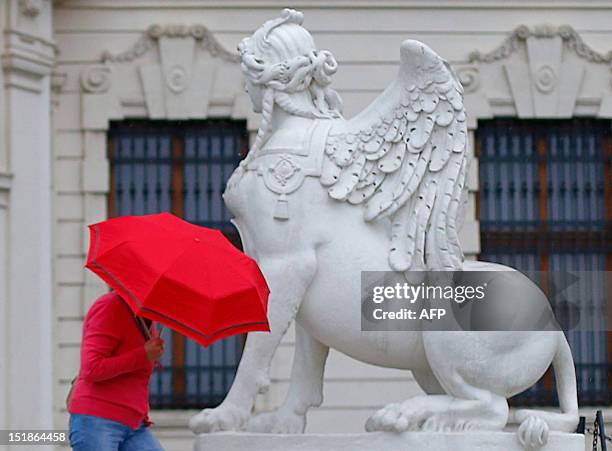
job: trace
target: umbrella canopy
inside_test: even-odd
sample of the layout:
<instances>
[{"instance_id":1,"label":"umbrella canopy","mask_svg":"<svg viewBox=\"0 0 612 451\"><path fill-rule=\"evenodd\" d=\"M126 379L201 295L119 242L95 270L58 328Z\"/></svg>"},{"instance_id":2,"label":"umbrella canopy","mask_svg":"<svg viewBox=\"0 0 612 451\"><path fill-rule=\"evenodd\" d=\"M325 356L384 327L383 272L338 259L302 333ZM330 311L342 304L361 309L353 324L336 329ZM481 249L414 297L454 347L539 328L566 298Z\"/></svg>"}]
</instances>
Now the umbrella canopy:
<instances>
[{"instance_id":1,"label":"umbrella canopy","mask_svg":"<svg viewBox=\"0 0 612 451\"><path fill-rule=\"evenodd\" d=\"M86 267L98 275L126 301L136 314L164 324L206 346L217 340L231 335L253 331L270 331L267 316L268 286L256 262L233 246L220 231L197 226L168 213L150 215L119 217L90 225L90 245Z\"/></svg>"}]
</instances>

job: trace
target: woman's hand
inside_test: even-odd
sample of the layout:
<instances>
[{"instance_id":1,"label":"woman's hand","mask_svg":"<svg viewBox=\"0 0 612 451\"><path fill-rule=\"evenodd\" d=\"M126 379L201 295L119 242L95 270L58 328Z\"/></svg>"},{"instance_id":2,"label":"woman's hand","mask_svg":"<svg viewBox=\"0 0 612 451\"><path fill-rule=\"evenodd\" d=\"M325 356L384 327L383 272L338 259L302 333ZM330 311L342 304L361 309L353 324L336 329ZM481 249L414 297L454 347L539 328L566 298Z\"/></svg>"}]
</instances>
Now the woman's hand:
<instances>
[{"instance_id":1,"label":"woman's hand","mask_svg":"<svg viewBox=\"0 0 612 451\"><path fill-rule=\"evenodd\" d=\"M159 362L163 354L164 350L164 340L160 338L160 333L153 327L153 335L151 339L146 342L144 346L147 354L148 359L153 362Z\"/></svg>"}]
</instances>

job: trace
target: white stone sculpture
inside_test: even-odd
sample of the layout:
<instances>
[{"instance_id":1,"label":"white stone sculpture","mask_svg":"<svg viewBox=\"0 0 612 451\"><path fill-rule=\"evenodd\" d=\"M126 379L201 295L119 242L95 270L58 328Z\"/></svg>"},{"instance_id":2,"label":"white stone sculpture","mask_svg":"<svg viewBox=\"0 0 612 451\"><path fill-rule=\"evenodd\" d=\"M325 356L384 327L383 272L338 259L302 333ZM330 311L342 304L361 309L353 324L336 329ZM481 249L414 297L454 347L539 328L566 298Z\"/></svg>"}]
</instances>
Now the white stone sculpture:
<instances>
[{"instance_id":1,"label":"white stone sculpture","mask_svg":"<svg viewBox=\"0 0 612 451\"><path fill-rule=\"evenodd\" d=\"M250 333L233 386L220 407L201 411L189 421L193 432L238 431L304 433L307 409L321 404L324 367L329 347L369 364L410 370L426 394L391 404L374 413L366 423L366 431L426 431L503 430L509 418L508 398L532 386L550 365L554 365L562 413L517 410L520 443L536 448L545 445L549 430L572 432L577 427L578 413L575 373L570 349L562 332L365 332L361 331L360 272L367 270L402 271L422 269L501 271L512 269L490 263L464 261L457 234L466 176L466 122L461 85L447 62L421 42L408 40L401 43L399 75L370 106L350 121L342 118L340 97L329 87L338 66L331 52L317 50L309 32L302 26L303 14L286 8L281 17L267 22L239 46L247 89L255 111L262 113L262 123L250 152L230 179L223 199L234 215L247 253L258 261L270 285L269 314L271 333ZM278 410L250 416L256 394L267 389L269 365L282 337L294 319L296 323L296 347L288 395ZM541 302L541 292L525 278L522 294Z\"/></svg>"}]
</instances>

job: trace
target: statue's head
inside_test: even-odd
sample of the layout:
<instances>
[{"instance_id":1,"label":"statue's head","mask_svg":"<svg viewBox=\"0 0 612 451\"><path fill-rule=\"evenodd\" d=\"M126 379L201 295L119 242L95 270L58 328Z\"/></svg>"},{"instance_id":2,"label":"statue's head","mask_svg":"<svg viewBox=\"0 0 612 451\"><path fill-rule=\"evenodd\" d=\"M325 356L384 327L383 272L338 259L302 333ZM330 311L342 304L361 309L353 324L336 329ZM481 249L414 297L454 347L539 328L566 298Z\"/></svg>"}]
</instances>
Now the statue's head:
<instances>
[{"instance_id":1,"label":"statue's head","mask_svg":"<svg viewBox=\"0 0 612 451\"><path fill-rule=\"evenodd\" d=\"M285 9L279 18L268 21L251 36L242 40L238 47L241 58L241 67L246 79L246 86L255 111L263 114L262 128L269 125L273 108L275 104L290 114L310 118L329 118L340 117L341 101L337 93L330 88L333 74L337 71L338 65L331 52L317 50L312 37L308 31L301 26L303 19L303 13L290 9Z\"/></svg>"}]
</instances>

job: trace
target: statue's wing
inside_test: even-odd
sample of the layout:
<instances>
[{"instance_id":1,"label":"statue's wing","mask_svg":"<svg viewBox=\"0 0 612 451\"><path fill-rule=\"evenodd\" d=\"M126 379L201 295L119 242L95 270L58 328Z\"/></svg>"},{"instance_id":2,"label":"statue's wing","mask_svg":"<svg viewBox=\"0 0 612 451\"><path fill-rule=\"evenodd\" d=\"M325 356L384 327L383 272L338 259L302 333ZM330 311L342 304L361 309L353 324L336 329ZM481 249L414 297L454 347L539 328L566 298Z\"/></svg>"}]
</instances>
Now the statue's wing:
<instances>
[{"instance_id":1,"label":"statue's wing","mask_svg":"<svg viewBox=\"0 0 612 451\"><path fill-rule=\"evenodd\" d=\"M400 69L396 80L364 111L350 121L338 121L328 135L322 169L321 183L326 186L332 198L365 205L365 220L369 221L388 215L392 221L390 264L394 270L421 269L459 269L464 258L458 241L457 218L467 173L466 162L467 131L462 87L449 65L437 54L420 42L408 40L402 43Z\"/></svg>"}]
</instances>

